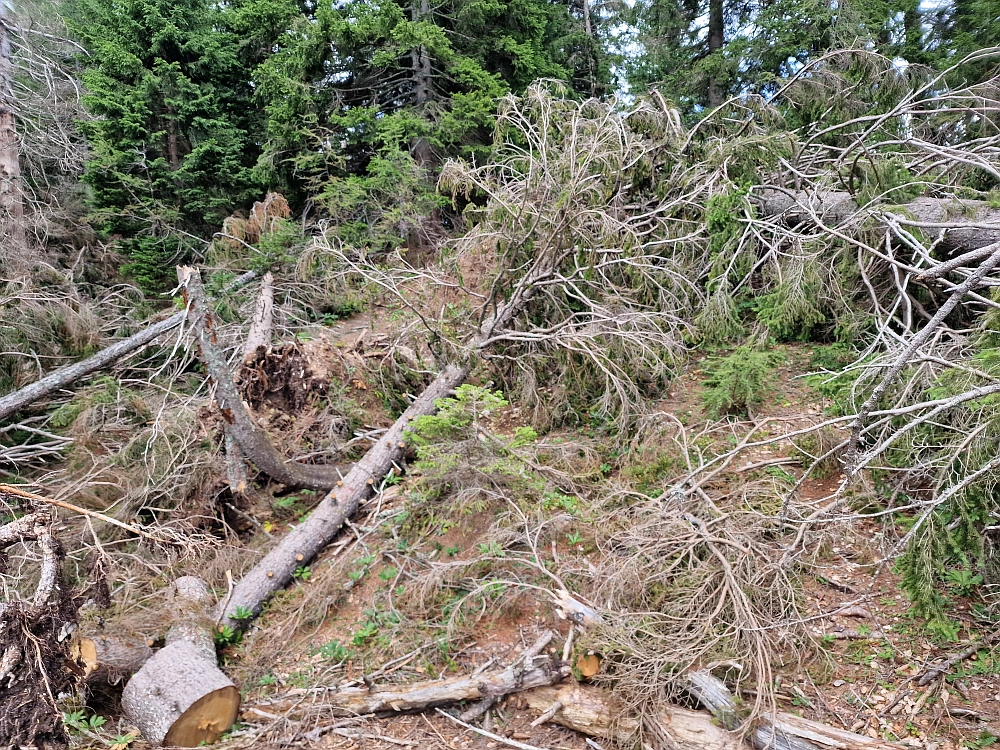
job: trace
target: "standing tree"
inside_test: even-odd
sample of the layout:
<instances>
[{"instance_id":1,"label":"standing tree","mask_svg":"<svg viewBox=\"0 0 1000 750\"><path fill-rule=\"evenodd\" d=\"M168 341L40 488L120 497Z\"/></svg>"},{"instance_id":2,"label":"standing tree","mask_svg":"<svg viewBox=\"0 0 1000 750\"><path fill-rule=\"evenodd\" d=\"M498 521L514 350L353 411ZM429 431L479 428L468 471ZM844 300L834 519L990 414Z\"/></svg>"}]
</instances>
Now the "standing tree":
<instances>
[{"instance_id":1,"label":"standing tree","mask_svg":"<svg viewBox=\"0 0 1000 750\"><path fill-rule=\"evenodd\" d=\"M176 263L196 253L234 208L249 204L261 189L252 172L258 153L259 115L251 104L252 88L244 64L243 41L224 27L223 9L205 0L70 0L67 10L70 23L91 54L83 59L87 109L97 117L86 126L92 153L84 180L93 190L94 222L104 232L122 237L121 244L133 261L125 268L147 289L160 288Z\"/></svg>"}]
</instances>

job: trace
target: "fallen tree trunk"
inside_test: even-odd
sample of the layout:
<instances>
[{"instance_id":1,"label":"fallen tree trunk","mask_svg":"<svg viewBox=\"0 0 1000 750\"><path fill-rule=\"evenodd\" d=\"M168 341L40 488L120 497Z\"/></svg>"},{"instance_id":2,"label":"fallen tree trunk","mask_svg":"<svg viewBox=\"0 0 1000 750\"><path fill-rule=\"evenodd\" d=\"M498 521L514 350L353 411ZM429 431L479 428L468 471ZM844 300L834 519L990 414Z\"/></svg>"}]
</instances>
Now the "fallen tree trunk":
<instances>
[{"instance_id":1,"label":"fallen tree trunk","mask_svg":"<svg viewBox=\"0 0 1000 750\"><path fill-rule=\"evenodd\" d=\"M503 670L408 684L350 688L337 692L317 694L325 715L336 716L357 716L371 714L391 714L468 701L477 701L491 697L500 697L560 682L570 674L570 665L547 656L531 657L531 665L512 665ZM272 719L279 715L294 719L297 711L304 713L309 706L302 694L264 703L256 703L243 709L243 717L248 720Z\"/></svg>"},{"instance_id":2,"label":"fallen tree trunk","mask_svg":"<svg viewBox=\"0 0 1000 750\"><path fill-rule=\"evenodd\" d=\"M640 718L625 713L621 704L609 692L593 686L568 684L558 687L543 687L522 694L532 709L543 713L558 702L562 705L552 716L551 721L591 736L622 742L633 740L640 728ZM766 716L747 738L755 750L905 750L904 746L856 734L779 711L771 722ZM668 705L660 708L655 718L656 729L665 733L667 742L687 750L748 750L739 735L720 726L711 714Z\"/></svg>"},{"instance_id":3,"label":"fallen tree trunk","mask_svg":"<svg viewBox=\"0 0 1000 750\"><path fill-rule=\"evenodd\" d=\"M271 478L288 486L319 490L328 490L340 482L340 473L336 466L310 465L287 461L274 447L264 433L256 426L247 409L237 388L224 353L217 345L214 330L216 326L197 268L178 267L178 276L187 303L192 329L199 347L201 360L215 387L215 399L226 425L226 431L238 445L246 457Z\"/></svg>"},{"instance_id":4,"label":"fallen tree trunk","mask_svg":"<svg viewBox=\"0 0 1000 750\"><path fill-rule=\"evenodd\" d=\"M180 312L108 347L86 359L55 371L24 387L0 398L0 421L31 404L95 372L105 369L120 359L141 349L163 334L181 325L186 317L186 313ZM249 272L239 277L230 285L229 289L235 289L244 285L256 277L256 272Z\"/></svg>"},{"instance_id":5,"label":"fallen tree trunk","mask_svg":"<svg viewBox=\"0 0 1000 750\"><path fill-rule=\"evenodd\" d=\"M71 647L71 656L83 667L85 680L90 684L101 683L113 684L130 677L143 666L153 654L152 642L140 637L127 637L92 634L82 635L75 639Z\"/></svg>"},{"instance_id":6,"label":"fallen tree trunk","mask_svg":"<svg viewBox=\"0 0 1000 750\"><path fill-rule=\"evenodd\" d=\"M270 344L273 325L274 282L272 272L267 272L263 277L253 316L244 347L242 361L244 365L254 357L260 347L267 348Z\"/></svg>"},{"instance_id":7,"label":"fallen tree trunk","mask_svg":"<svg viewBox=\"0 0 1000 750\"><path fill-rule=\"evenodd\" d=\"M174 623L166 635L167 645L146 661L127 683L122 695L122 705L125 716L139 728L145 738L154 744L181 747L194 747L215 741L233 725L239 713L240 695L234 684L217 666L211 614L212 597L205 583L196 577L186 576L174 581L171 605L175 615Z\"/></svg>"},{"instance_id":8,"label":"fallen tree trunk","mask_svg":"<svg viewBox=\"0 0 1000 750\"><path fill-rule=\"evenodd\" d=\"M448 366L423 392L337 485L324 497L307 519L293 529L252 569L237 583L231 594L219 607L217 621L239 628L247 624L248 616L257 616L270 595L291 583L296 568L307 565L327 545L334 539L345 522L355 513L362 502L373 493L375 484L401 460L405 449L404 433L413 418L434 413L437 400L446 397L466 379L468 369L460 366ZM256 457L248 452L249 457L256 462Z\"/></svg>"},{"instance_id":9,"label":"fallen tree trunk","mask_svg":"<svg viewBox=\"0 0 1000 750\"><path fill-rule=\"evenodd\" d=\"M992 208L986 201L948 199L919 197L901 206L880 206L875 209L891 215L902 225L920 228L927 235L933 237L943 234L942 244L958 253L972 251L1000 241L1000 209ZM761 216L775 218L788 225L815 225L817 221L833 226L840 225L865 216L865 212L847 191L830 191L812 194L806 192L765 188L754 193Z\"/></svg>"}]
</instances>

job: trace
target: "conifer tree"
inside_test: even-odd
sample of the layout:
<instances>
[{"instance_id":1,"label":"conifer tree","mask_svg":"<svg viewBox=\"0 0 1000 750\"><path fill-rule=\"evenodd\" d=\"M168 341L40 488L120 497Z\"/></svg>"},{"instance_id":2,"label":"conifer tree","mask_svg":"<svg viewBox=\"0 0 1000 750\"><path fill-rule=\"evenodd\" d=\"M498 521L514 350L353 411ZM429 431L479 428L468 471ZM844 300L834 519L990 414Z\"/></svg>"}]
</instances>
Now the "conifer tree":
<instances>
[{"instance_id":1,"label":"conifer tree","mask_svg":"<svg viewBox=\"0 0 1000 750\"><path fill-rule=\"evenodd\" d=\"M235 208L251 201L261 190L251 171L259 152L255 135L262 124L251 102L252 86L244 66L246 49L238 36L224 27L221 7L206 0L73 0L67 9L71 25L91 53L80 60L85 67L86 105L96 119L85 126L92 154L84 180L92 188L95 224L109 234L121 237L121 245L132 260L126 269L147 289L156 289L169 280L169 269L195 253Z\"/></svg>"}]
</instances>

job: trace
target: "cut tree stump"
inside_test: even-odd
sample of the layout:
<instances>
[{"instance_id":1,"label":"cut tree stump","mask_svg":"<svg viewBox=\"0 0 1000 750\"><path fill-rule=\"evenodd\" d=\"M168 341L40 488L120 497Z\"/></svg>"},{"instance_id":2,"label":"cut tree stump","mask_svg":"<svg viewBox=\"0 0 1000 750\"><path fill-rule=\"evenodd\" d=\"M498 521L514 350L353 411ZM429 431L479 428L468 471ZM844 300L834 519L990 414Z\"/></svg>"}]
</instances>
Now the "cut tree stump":
<instances>
[{"instance_id":1,"label":"cut tree stump","mask_svg":"<svg viewBox=\"0 0 1000 750\"><path fill-rule=\"evenodd\" d=\"M217 666L213 632L213 621L210 614L213 598L204 582L188 575L174 582L171 604L175 615L174 623L167 634L167 645L146 661L125 686L122 697L124 715L137 726L144 737L154 745L191 747L214 742L233 725L239 713L240 695L234 684Z\"/></svg>"}]
</instances>

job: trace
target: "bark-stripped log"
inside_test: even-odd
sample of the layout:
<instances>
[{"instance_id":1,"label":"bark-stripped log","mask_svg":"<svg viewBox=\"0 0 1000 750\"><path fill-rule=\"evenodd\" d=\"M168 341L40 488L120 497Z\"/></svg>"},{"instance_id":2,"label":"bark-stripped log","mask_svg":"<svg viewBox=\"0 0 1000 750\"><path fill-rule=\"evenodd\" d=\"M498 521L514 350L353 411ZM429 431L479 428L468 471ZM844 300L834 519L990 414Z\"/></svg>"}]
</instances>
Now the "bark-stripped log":
<instances>
[{"instance_id":1,"label":"bark-stripped log","mask_svg":"<svg viewBox=\"0 0 1000 750\"><path fill-rule=\"evenodd\" d=\"M972 251L1000 241L1000 209L991 208L985 201L947 199L920 197L899 206L878 206L872 210L892 215L901 225L918 227L928 236L935 238L943 233L942 244L958 252ZM815 224L817 220L828 226L841 225L866 216L867 212L858 205L849 193L842 191L831 191L813 194L802 191L787 191L765 188L753 193L762 216L779 220L788 225Z\"/></svg>"},{"instance_id":2,"label":"bark-stripped log","mask_svg":"<svg viewBox=\"0 0 1000 750\"><path fill-rule=\"evenodd\" d=\"M325 715L340 716L354 716L378 713L389 714L423 709L466 701L477 701L489 697L499 697L560 682L570 674L570 666L546 656L533 657L531 666L526 670L513 665L504 670L408 684L350 688L337 692L325 692L317 697ZM269 719L276 715L285 715L291 718L305 713L310 707L308 696L299 694L264 703L257 703L244 708L243 715L248 720Z\"/></svg>"},{"instance_id":3,"label":"bark-stripped log","mask_svg":"<svg viewBox=\"0 0 1000 750\"><path fill-rule=\"evenodd\" d=\"M253 316L243 351L243 360L244 364L253 358L260 346L266 348L270 346L273 323L274 281L272 272L267 272L263 277Z\"/></svg>"},{"instance_id":4,"label":"bark-stripped log","mask_svg":"<svg viewBox=\"0 0 1000 750\"><path fill-rule=\"evenodd\" d=\"M343 525L373 491L376 483L401 461L405 448L405 430L414 418L434 413L436 401L449 395L465 380L468 370L459 366L449 366L439 375L340 482L321 501L307 519L293 529L252 569L238 583L218 611L218 621L237 627L246 624L247 620L235 618L237 611L257 615L270 596L290 583L296 568L307 564L328 544L334 539ZM249 457L256 462L256 456L247 451Z\"/></svg>"},{"instance_id":5,"label":"bark-stripped log","mask_svg":"<svg viewBox=\"0 0 1000 750\"><path fill-rule=\"evenodd\" d=\"M239 713L240 693L233 683L217 666L211 614L213 599L205 583L198 578L189 576L177 579L172 588L171 608L174 613L174 622L167 634L167 645L151 657L127 683L122 695L122 705L125 716L139 728L145 738L155 745L190 747L213 742L232 726Z\"/></svg>"},{"instance_id":6,"label":"bark-stripped log","mask_svg":"<svg viewBox=\"0 0 1000 750\"><path fill-rule=\"evenodd\" d=\"M181 325L186 320L186 313L180 312L106 348L89 358L57 370L26 386L0 398L0 421L31 404L93 373L109 367L123 357L133 353L151 343L161 335ZM228 288L232 290L244 285L256 277L256 272L249 272L237 278Z\"/></svg>"},{"instance_id":7,"label":"bark-stripped log","mask_svg":"<svg viewBox=\"0 0 1000 750\"><path fill-rule=\"evenodd\" d=\"M522 694L532 709L543 712L558 701L564 706L553 716L552 721L591 736L625 742L634 737L640 726L639 718L624 713L621 704L607 691L588 685L566 685L558 687L539 688ZM774 750L905 750L905 746L860 735L779 711L772 722L765 720L748 737L752 748ZM673 745L691 750L748 750L747 745L740 741L739 734L725 730L711 714L668 705L660 708L655 718L657 730L662 731Z\"/></svg>"},{"instance_id":8,"label":"bark-stripped log","mask_svg":"<svg viewBox=\"0 0 1000 750\"><path fill-rule=\"evenodd\" d=\"M304 464L289 462L279 453L253 421L237 389L224 352L218 347L215 337L215 322L197 269L178 266L178 276L186 298L191 326L199 347L201 360L215 387L215 400L226 423L227 432L239 446L245 456L271 478L288 486L319 490L327 490L336 485L341 476L336 467Z\"/></svg>"}]
</instances>

